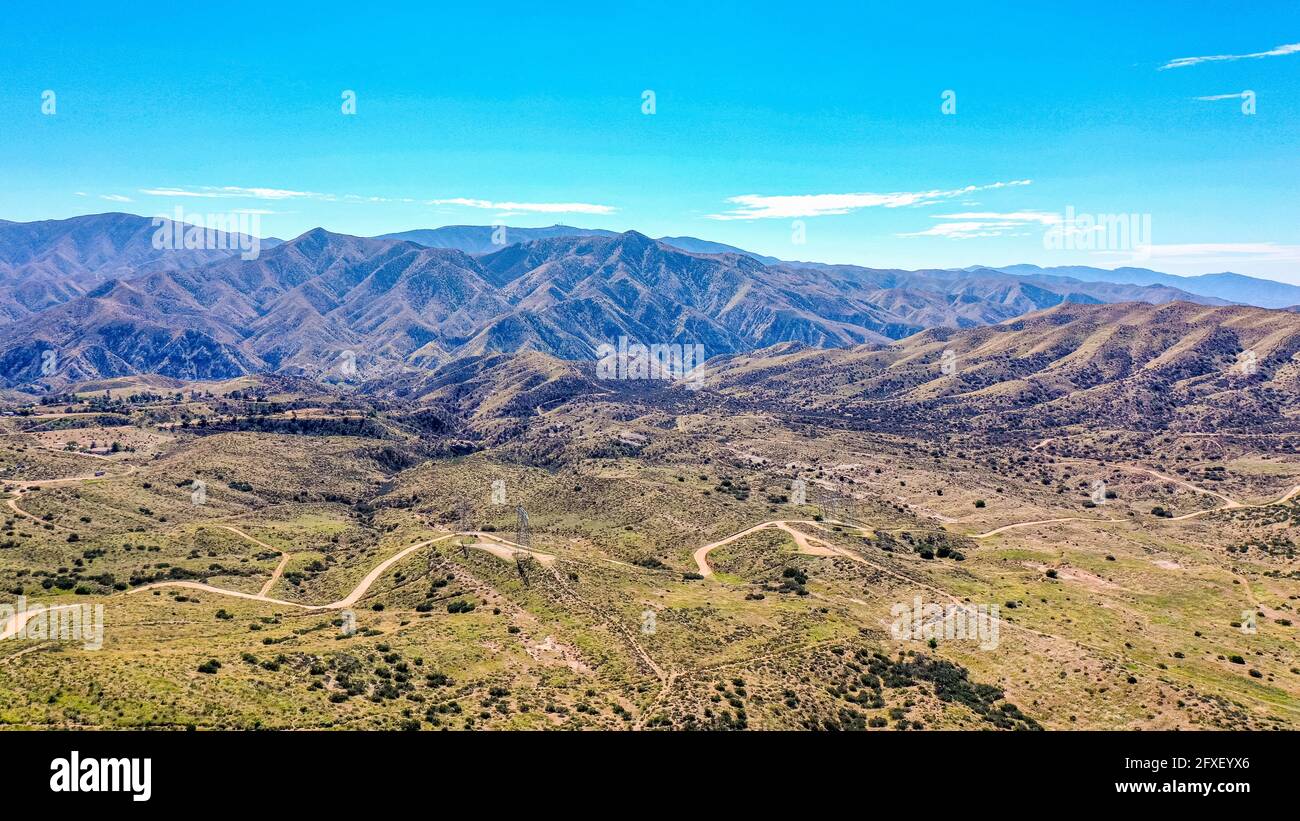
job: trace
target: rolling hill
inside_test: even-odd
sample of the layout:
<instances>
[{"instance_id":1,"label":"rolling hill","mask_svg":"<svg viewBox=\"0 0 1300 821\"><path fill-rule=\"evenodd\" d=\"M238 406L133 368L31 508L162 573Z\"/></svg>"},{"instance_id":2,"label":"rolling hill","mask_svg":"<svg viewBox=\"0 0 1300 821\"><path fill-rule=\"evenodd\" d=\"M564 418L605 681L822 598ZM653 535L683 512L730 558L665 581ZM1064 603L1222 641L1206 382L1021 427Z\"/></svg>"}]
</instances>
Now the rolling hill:
<instances>
[{"instance_id":1,"label":"rolling hill","mask_svg":"<svg viewBox=\"0 0 1300 821\"><path fill-rule=\"evenodd\" d=\"M961 429L998 433L1059 427L1105 419L1106 424L1137 430L1171 429L1192 432L1244 429L1257 433L1286 423L1286 414L1296 406L1296 386L1300 376L1300 317L1284 312L1241 306L1205 306L1178 302L1166 304L1061 305L992 326L969 329L929 329L883 348L808 349L737 356L710 363L709 385L753 406L796 408L813 415L844 418L853 426L941 436Z\"/></svg>"}]
</instances>

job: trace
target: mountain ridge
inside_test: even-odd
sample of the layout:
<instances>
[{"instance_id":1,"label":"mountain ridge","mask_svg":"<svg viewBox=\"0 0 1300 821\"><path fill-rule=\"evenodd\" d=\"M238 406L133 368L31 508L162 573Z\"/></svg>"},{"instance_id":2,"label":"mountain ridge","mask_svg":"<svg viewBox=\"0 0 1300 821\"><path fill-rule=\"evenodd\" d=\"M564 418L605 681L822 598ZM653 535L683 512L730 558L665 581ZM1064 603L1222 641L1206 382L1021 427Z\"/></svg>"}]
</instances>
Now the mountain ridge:
<instances>
[{"instance_id":1,"label":"mountain ridge","mask_svg":"<svg viewBox=\"0 0 1300 821\"><path fill-rule=\"evenodd\" d=\"M1069 278L1084 282L1103 282L1134 285L1164 285L1198 295L1269 308L1284 308L1300 303L1300 286L1269 279L1230 272L1186 276L1129 266L1107 269L1081 265L1043 266L1022 263L1002 266L988 265L972 265L954 270L965 272L988 270L1017 275L1049 275ZM489 254L503 246L490 244L490 233L496 226L445 226L437 229L420 229L381 236L388 238L401 238L435 247L458 247L472 254ZM722 243L689 236L666 236L657 238L660 242L694 253L734 253L750 257L766 264L819 269L848 266L824 262L784 260ZM618 233L601 229L585 229L555 224L546 228L505 228L507 244L539 238L566 236L607 236ZM458 240L456 233L472 230L477 233L474 240Z\"/></svg>"},{"instance_id":2,"label":"mountain ridge","mask_svg":"<svg viewBox=\"0 0 1300 821\"><path fill-rule=\"evenodd\" d=\"M591 360L600 345L622 336L647 342L703 344L709 355L740 353L792 342L820 349L887 344L931 327L967 328L988 325L1064 303L1175 302L1222 303L1163 285L1096 283L1046 274L1014 275L993 269L904 271L845 266L768 265L748 254L691 252L637 232L561 234L512 244L478 256L456 248L431 248L408 240L350 236L316 228L247 260L227 254L204 262L189 257L184 265L153 257L129 277L96 276L65 299L0 324L0 374L9 386L149 373L178 378L213 378L256 372L335 377L339 357L355 357L362 378L409 368L433 368L459 358L532 350L572 360ZM82 270L109 265L104 254L79 262ZM49 350L58 350L61 367L46 373Z\"/></svg>"},{"instance_id":3,"label":"mountain ridge","mask_svg":"<svg viewBox=\"0 0 1300 821\"><path fill-rule=\"evenodd\" d=\"M1188 276L1175 275L1143 268L1127 267L1112 269L1102 269L1089 266L1054 266L1045 268L1037 265L1019 264L992 268L1001 272L1022 275L1042 274L1073 277L1085 281L1143 285L1166 285L1200 295L1268 308L1284 308L1300 303L1300 286L1229 272Z\"/></svg>"}]
</instances>

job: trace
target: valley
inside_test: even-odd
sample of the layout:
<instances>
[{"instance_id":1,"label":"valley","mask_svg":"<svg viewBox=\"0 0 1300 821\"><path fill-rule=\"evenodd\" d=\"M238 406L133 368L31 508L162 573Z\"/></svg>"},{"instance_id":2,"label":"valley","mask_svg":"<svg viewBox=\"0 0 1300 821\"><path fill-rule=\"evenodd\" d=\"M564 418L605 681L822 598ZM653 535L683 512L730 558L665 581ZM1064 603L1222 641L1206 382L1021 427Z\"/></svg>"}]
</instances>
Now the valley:
<instances>
[{"instance_id":1,"label":"valley","mask_svg":"<svg viewBox=\"0 0 1300 821\"><path fill-rule=\"evenodd\" d=\"M0 513L0 727L176 729L1291 729L1300 717L1296 542L1300 525L1300 313L1233 304L1176 287L1232 288L1240 281L1107 272L988 269L898 271L783 261L704 240L566 228L524 230L506 247L474 225L364 239L316 229L284 242L267 239L257 259L153 249L130 214L0 226L6 320L0 324ZM704 364L674 379L598 361L621 338L652 346L690 345ZM61 624L102 605L103 642L78 642Z\"/></svg>"},{"instance_id":2,"label":"valley","mask_svg":"<svg viewBox=\"0 0 1300 821\"><path fill-rule=\"evenodd\" d=\"M535 352L471 359L450 383L433 375L363 386L268 375L179 383L134 376L89 382L0 416L0 474L9 497L0 558L0 589L51 605L104 604L104 649L23 634L0 641L0 722L9 727L539 729L1290 728L1300 716L1295 610L1300 588L1295 553L1300 467L1289 425L1289 338L1238 307L1211 319L1177 306L1066 306L1026 318L1026 330L1045 324L1067 345L1028 368L1002 356L1022 338L1013 324L960 332L941 341L974 373L947 374L923 362L933 331L885 348L772 350L710 360L700 391L669 383L594 379L590 363L563 362ZM945 607L983 604L1001 609L997 649L940 633L934 641L895 638L894 609L918 599ZM1093 323L1137 312L1161 311L1178 354L1114 332L1092 344ZM1175 324L1199 320L1235 331L1267 366L1244 382L1231 372L1232 346ZM1105 426L1071 421L1082 401ZM1160 411L1160 396L1180 396L1177 413ZM1199 401L1214 430L1193 429ZM1088 380L1069 392L1043 389Z\"/></svg>"},{"instance_id":3,"label":"valley","mask_svg":"<svg viewBox=\"0 0 1300 821\"><path fill-rule=\"evenodd\" d=\"M377 789L423 799L431 783L472 797L498 788L502 762L526 762L533 790L591 784L650 796L683 752L718 794L783 760L837 764L939 808L1007 787L1035 806L1212 805L1219 811L1287 798L1300 715L1300 223L1296 219L1300 4L1264 0L1107 8L832 3L793 10L737 3L234 5L191 26L98 3L6 8L0 230L0 736L25 742L5 769L3 794L22 805L192 812L196 799L272 776L298 812L378 807ZM765 808L795 792L759 788Z\"/></svg>"}]
</instances>

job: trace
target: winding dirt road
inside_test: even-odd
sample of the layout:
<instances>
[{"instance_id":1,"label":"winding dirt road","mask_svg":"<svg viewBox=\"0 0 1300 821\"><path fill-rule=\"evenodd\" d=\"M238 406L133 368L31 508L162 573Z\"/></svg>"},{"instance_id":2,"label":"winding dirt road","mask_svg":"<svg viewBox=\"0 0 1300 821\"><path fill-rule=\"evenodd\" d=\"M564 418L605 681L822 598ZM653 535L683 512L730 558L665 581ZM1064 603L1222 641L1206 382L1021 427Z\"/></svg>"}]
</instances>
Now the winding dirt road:
<instances>
[{"instance_id":1,"label":"winding dirt road","mask_svg":"<svg viewBox=\"0 0 1300 821\"><path fill-rule=\"evenodd\" d=\"M718 541L702 546L694 552L693 557L700 575L708 577L713 575L713 571L707 561L708 554L713 550L761 530L771 528L782 530L791 536L801 553L824 556L838 556L865 563L862 558L848 551L796 530L789 525L796 524L803 524L825 530L821 523L808 520L773 520L758 524Z\"/></svg>"},{"instance_id":2,"label":"winding dirt road","mask_svg":"<svg viewBox=\"0 0 1300 821\"><path fill-rule=\"evenodd\" d=\"M266 596L282 575L286 567L291 555L288 551L281 550L254 537L232 526L223 524L217 526L271 551L282 554L280 560L270 577L259 591L258 596Z\"/></svg>"},{"instance_id":3,"label":"winding dirt road","mask_svg":"<svg viewBox=\"0 0 1300 821\"><path fill-rule=\"evenodd\" d=\"M17 634L31 618L43 612L48 613L80 607L80 604L69 604L67 605L55 605L38 607L13 614L0 629L0 640L5 640Z\"/></svg>"},{"instance_id":4,"label":"winding dirt road","mask_svg":"<svg viewBox=\"0 0 1300 821\"><path fill-rule=\"evenodd\" d=\"M1276 500L1255 504L1245 504L1215 492L1203 489L1182 481L1161 475L1149 470L1141 469L1145 472L1152 473L1160 478L1169 480L1226 501L1223 506L1199 511L1168 518L1163 521L1182 521L1226 510L1242 510L1263 508L1285 503L1300 493L1300 485L1296 485ZM1100 524L1112 524L1132 520L1124 519L1099 519L1087 517L1066 517L1053 519L1035 520L1008 524L986 532L977 534L967 534L970 538L983 539L994 536L1009 530L1038 525L1079 521Z\"/></svg>"},{"instance_id":5,"label":"winding dirt road","mask_svg":"<svg viewBox=\"0 0 1300 821\"><path fill-rule=\"evenodd\" d=\"M1200 487L1186 480L1164 474L1151 468L1139 467L1132 467L1120 465L1119 469L1145 473L1163 481L1177 485L1191 491L1216 498L1224 502L1224 509L1231 508L1244 507L1241 503L1219 492Z\"/></svg>"},{"instance_id":6,"label":"winding dirt road","mask_svg":"<svg viewBox=\"0 0 1300 821\"><path fill-rule=\"evenodd\" d=\"M547 568L554 565L558 558L554 555L537 551L491 533L480 531L466 531L455 535L470 535L482 539L487 539L497 542L501 546L484 543L469 544L468 547L486 552L504 560L513 561L516 553L525 553Z\"/></svg>"},{"instance_id":7,"label":"winding dirt road","mask_svg":"<svg viewBox=\"0 0 1300 821\"><path fill-rule=\"evenodd\" d=\"M1013 529L1038 525L1078 521L1091 522L1099 524L1116 523L1124 521L1120 519L1098 519L1087 517L1066 517L1054 519L1036 520L1008 524L980 534L970 534L969 538L980 539L985 539Z\"/></svg>"},{"instance_id":8,"label":"winding dirt road","mask_svg":"<svg viewBox=\"0 0 1300 821\"><path fill-rule=\"evenodd\" d=\"M789 532L786 525L796 522L821 527L819 523L777 520L758 524L697 550L694 555L701 574L708 576L713 574L706 561L708 552L715 548L732 542L744 536L767 527L778 527ZM887 575L930 592L937 596L955 604L962 601L953 593L850 553L844 550L843 555L867 565ZM1004 627L1031 640L1053 643L1060 642L1064 638L1023 625L1008 619L1003 622ZM1110 655L1112 650L1072 638L1064 639L1078 647L1094 652L1103 657ZM1273 702L1260 699L1257 695L1225 686L1227 691L1239 697L1273 706ZM1264 507L1285 502L1300 492L1299 485L1277 500L1257 505L1241 505L1238 507ZM1127 663L1155 672L1161 669L1154 665L1140 660L1128 659ZM647 717L660 701L664 693L661 689L661 694L642 717ZM1040 522L1027 522L1003 527L984 536L1015 526L1026 526ZM1279 705L1290 712L1300 712L1298 708L1288 705ZM1253 602L1253 596L1247 585L1247 594ZM643 722L638 722L637 729L641 728ZM670 686L672 678L664 686Z\"/></svg>"},{"instance_id":9,"label":"winding dirt road","mask_svg":"<svg viewBox=\"0 0 1300 821\"><path fill-rule=\"evenodd\" d=\"M777 528L791 535L802 553L814 555L836 555L862 562L862 558L848 551L793 529L791 524L803 524L825 530L823 523L806 520L773 520L754 525L725 538L698 548L693 555L699 573L706 578L714 574L706 559L713 549L729 544L755 532L769 528ZM1150 474L1157 478L1175 483L1194 491L1220 499L1225 503L1221 507L1199 511L1167 519L1171 521L1185 520L1225 510L1257 509L1285 503L1300 494L1300 485L1296 485L1276 500L1255 504L1245 504L1217 492L1204 489L1185 481L1145 468L1133 469ZM1015 529L1047 524L1074 522L1087 522L1097 524L1114 524L1131 520L1125 519L1101 519L1077 516L1010 523L979 534L966 534L969 538L984 539Z\"/></svg>"},{"instance_id":10,"label":"winding dirt road","mask_svg":"<svg viewBox=\"0 0 1300 821\"><path fill-rule=\"evenodd\" d=\"M177 587L197 590L249 600L294 607L310 611L346 609L356 604L376 581L390 568L415 550L459 536L472 536L494 540L510 547L515 552L527 552L545 566L551 566L557 557L527 548L493 534L476 531L470 531L463 533L453 533L413 544L375 566L345 598L328 604L310 605L273 598L266 594L283 569L284 559L274 575L257 595L190 581L167 581L157 582L127 591L126 596L146 591L168 587ZM222 525L227 529L271 550L277 549L232 527Z\"/></svg>"},{"instance_id":11,"label":"winding dirt road","mask_svg":"<svg viewBox=\"0 0 1300 821\"><path fill-rule=\"evenodd\" d=\"M490 539L512 548L511 559L514 552L525 552L537 559L543 566L550 567L556 560L556 556L532 550L490 533L473 531L464 533L454 533L412 544L375 566L354 588L345 598L327 604L310 605L271 597L266 594L282 572L289 555L285 552L285 557L271 578L256 595L199 582L178 580L157 582L126 591L125 595L134 595L147 591L170 587L196 590L240 599L296 608L307 611L340 610L352 607L364 596L369 589L388 569L414 551L427 546L460 536L471 536ZM29 611L11 617L0 631L0 639L7 638L21 629L30 617ZM275 548L231 526L219 526L271 550Z\"/></svg>"},{"instance_id":12,"label":"winding dirt road","mask_svg":"<svg viewBox=\"0 0 1300 821\"><path fill-rule=\"evenodd\" d=\"M41 525L52 524L54 528L66 531L70 528L48 522L20 508L18 504L23 494L33 488L113 478L120 478L134 474L137 470L136 465L127 465L127 471L118 474L88 475L40 480L28 480L0 479L5 490L12 490L15 495L7 501L7 505L15 514L29 519ZM113 462L114 460L95 454L90 454L68 451L77 455Z\"/></svg>"},{"instance_id":13,"label":"winding dirt road","mask_svg":"<svg viewBox=\"0 0 1300 821\"><path fill-rule=\"evenodd\" d=\"M550 554L541 554L491 533L472 531L464 533L452 533L412 544L380 563L343 599L324 605L310 605L220 588L202 583L185 581L164 581L127 591L124 596L164 587L179 587L310 611L339 610L353 606L386 571L415 550L459 536L470 536L489 539L518 550L529 552L541 561L543 557L554 559ZM713 576L706 557L712 550L766 528L776 528L789 534L801 551L812 555L841 556L874 568L890 576L929 591L952 602L959 601L952 593L870 561L847 550L796 530L791 525L804 524L826 531L825 524L806 520L772 520L755 525L695 550L693 557L702 576ZM634 726L640 730L681 674L662 670L619 620L606 622L619 629L661 682L659 694ZM31 614L23 613L12 616L0 632L0 639L9 638L24 626ZM1005 626L1019 633L1042 640L1059 641L1059 637L1009 621ZM1299 484L1277 500L1259 505L1240 505L1236 507L1264 507L1285 502L1300 493ZM1015 527L1060 521L1072 521L1072 518L1019 523L1001 527L982 536L988 536ZM1076 646L1103 653L1104 649L1070 638ZM548 567L562 588L571 594L555 567ZM1231 691L1243 697L1258 700L1250 694ZM253 541L258 541L235 529L227 527ZM1134 662L1145 668L1154 669L1149 664ZM577 603L591 605L579 599Z\"/></svg>"},{"instance_id":14,"label":"winding dirt road","mask_svg":"<svg viewBox=\"0 0 1300 821\"><path fill-rule=\"evenodd\" d=\"M1257 509L1281 504L1295 497L1300 491L1300 485L1296 485L1282 496L1275 500L1258 504L1245 504L1234 501L1219 508L1200 511L1170 518L1169 521L1178 521L1192 518L1223 510L1236 509Z\"/></svg>"},{"instance_id":15,"label":"winding dirt road","mask_svg":"<svg viewBox=\"0 0 1300 821\"><path fill-rule=\"evenodd\" d=\"M157 582L127 591L126 595L138 594L145 591L167 587L178 587L199 590L216 594L280 605L289 606L311 611L347 609L359 601L373 584L393 565L414 551L432 544L462 535L453 533L436 538L422 541L409 546L376 566L345 598L328 604L318 605L308 605L269 597L261 593L251 594L217 587L203 583L186 581L169 581Z\"/></svg>"}]
</instances>

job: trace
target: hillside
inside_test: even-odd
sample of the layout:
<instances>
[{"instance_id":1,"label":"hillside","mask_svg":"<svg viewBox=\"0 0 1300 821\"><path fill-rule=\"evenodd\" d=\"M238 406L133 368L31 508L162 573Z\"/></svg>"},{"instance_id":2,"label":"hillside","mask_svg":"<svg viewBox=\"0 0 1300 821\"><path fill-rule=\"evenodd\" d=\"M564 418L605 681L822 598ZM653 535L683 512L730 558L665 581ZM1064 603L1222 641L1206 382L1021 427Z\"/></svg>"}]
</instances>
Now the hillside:
<instances>
[{"instance_id":1,"label":"hillside","mask_svg":"<svg viewBox=\"0 0 1300 821\"><path fill-rule=\"evenodd\" d=\"M1300 317L1284 312L1236 306L1210 307L1180 302L1165 304L1063 305L991 326L964 330L930 329L883 348L863 348L735 357L711 364L709 384L731 396L758 405L775 405L842 417L851 424L933 434L955 426L993 431L1052 428L1100 418L1123 427L1196 431L1252 427L1259 431L1283 423L1296 403L1297 353L1300 349Z\"/></svg>"},{"instance_id":2,"label":"hillside","mask_svg":"<svg viewBox=\"0 0 1300 821\"><path fill-rule=\"evenodd\" d=\"M239 251L154 248L153 237L158 228L175 224L163 219L160 226L149 218L123 213L113 213L25 223L0 222L0 317L15 319L70 300L108 280L137 276L144 272L191 268L235 255ZM251 241L238 235L228 237L222 234L219 239L228 246ZM262 248L274 247L278 240L261 238Z\"/></svg>"},{"instance_id":3,"label":"hillside","mask_svg":"<svg viewBox=\"0 0 1300 821\"><path fill-rule=\"evenodd\" d=\"M619 339L702 344L708 356L751 351L788 341L823 348L882 345L926 329L982 326L1062 303L1215 301L1162 286L1132 286L1047 276L1022 277L982 268L964 272L879 270L845 266L766 265L745 253L692 253L632 231L614 235L561 235L513 244L480 256L398 240L353 237L316 229L247 259L225 254L197 265L146 254L140 247L149 221L112 214L97 221L133 231L128 239L71 245L67 264L79 272L51 280L65 289L36 305L35 314L24 304L11 304L13 321L0 327L0 361L7 387L144 373L195 380L265 372L369 379L411 368L424 369L464 358L532 350L571 360L591 360L599 346ZM29 283L41 281L39 262L22 264ZM337 372L343 358L357 364L357 374ZM69 233L97 231L94 219ZM56 367L49 371L48 351L57 351Z\"/></svg>"}]
</instances>

